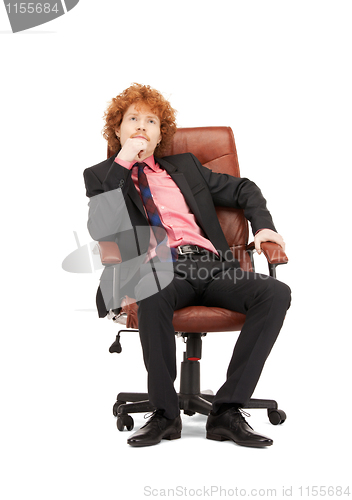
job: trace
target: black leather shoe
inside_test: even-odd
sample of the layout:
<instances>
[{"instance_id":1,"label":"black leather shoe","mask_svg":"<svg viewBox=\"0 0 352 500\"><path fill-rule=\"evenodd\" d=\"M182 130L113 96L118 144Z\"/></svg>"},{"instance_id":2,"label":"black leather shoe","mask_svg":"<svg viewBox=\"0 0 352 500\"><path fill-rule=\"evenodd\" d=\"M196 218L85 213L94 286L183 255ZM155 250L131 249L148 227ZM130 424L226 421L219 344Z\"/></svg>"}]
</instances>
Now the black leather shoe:
<instances>
[{"instance_id":1,"label":"black leather shoe","mask_svg":"<svg viewBox=\"0 0 352 500\"><path fill-rule=\"evenodd\" d=\"M207 433L206 438L220 441L229 440L233 440L237 445L252 447L265 447L273 444L272 440L255 432L249 424L248 424L239 410L235 408L230 408L230 409L218 415L210 413L208 416L206 427Z\"/></svg>"},{"instance_id":2,"label":"black leather shoe","mask_svg":"<svg viewBox=\"0 0 352 500\"><path fill-rule=\"evenodd\" d=\"M144 425L126 441L128 444L136 447L149 446L157 444L163 439L167 439L171 440L181 438L182 423L180 415L174 419L168 419L163 416L163 410L155 410L146 424Z\"/></svg>"}]
</instances>

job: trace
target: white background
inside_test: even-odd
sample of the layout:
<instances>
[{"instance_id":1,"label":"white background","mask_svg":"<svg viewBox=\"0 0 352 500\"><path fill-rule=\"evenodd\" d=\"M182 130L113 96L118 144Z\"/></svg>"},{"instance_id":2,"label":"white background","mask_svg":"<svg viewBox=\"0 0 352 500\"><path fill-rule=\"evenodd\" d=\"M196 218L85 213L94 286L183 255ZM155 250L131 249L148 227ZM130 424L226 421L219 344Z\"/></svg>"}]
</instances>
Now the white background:
<instances>
[{"instance_id":1,"label":"white background","mask_svg":"<svg viewBox=\"0 0 352 500\"><path fill-rule=\"evenodd\" d=\"M204 487L222 487L229 497L237 487L264 497L266 488L275 488L282 498L282 487L293 488L291 497L300 498L299 486L348 486L348 454L351 445L350 360L350 277L351 60L350 1L155 1L143 2L82 0L71 12L49 23L19 34L12 34L4 6L0 6L1 80L1 253L2 296L1 361L1 410L2 498L8 500L145 498L147 485L159 493L163 487L194 496ZM292 287L293 300L283 328L254 394L258 397L275 398L288 417L283 426L271 426L263 410L253 410L249 422L258 431L271 437L275 444L266 450L251 449L205 439L205 416L183 416L183 439L140 449L130 448L125 442L130 433L117 431L111 409L118 391L146 390L146 377L137 333L122 334L122 355L109 354L108 349L117 332L116 326L95 314L95 293L100 273L72 274L62 271L61 261L77 247L72 231L77 231L81 246L91 241L86 228L87 206L82 171L106 158L106 144L101 134L103 113L110 99L134 82L148 84L163 92L178 111L178 126L227 125L234 130L242 176L255 181L261 188L278 230L285 238L290 264L278 268L278 277ZM209 333L203 343L202 388L216 390L223 382L237 333ZM258 270L265 269L265 257L257 257ZM136 429L144 422L143 414L135 416ZM183 351L181 339L177 340L179 362Z\"/></svg>"}]
</instances>

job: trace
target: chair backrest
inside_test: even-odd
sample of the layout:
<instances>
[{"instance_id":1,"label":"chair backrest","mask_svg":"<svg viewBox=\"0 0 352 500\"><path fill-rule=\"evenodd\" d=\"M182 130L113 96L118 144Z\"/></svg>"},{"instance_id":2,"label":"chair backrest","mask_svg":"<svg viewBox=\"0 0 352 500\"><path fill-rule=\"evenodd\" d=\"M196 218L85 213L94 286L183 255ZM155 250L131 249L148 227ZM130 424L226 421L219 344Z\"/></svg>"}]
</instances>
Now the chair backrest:
<instances>
[{"instance_id":1,"label":"chair backrest","mask_svg":"<svg viewBox=\"0 0 352 500\"><path fill-rule=\"evenodd\" d=\"M216 172L227 173L234 176L239 177L240 173L236 148L233 132L230 127L199 127L197 128L179 128L173 138L173 141L169 149L165 152L165 156L189 152L195 155L202 164L207 167Z\"/></svg>"},{"instance_id":2,"label":"chair backrest","mask_svg":"<svg viewBox=\"0 0 352 500\"><path fill-rule=\"evenodd\" d=\"M224 173L239 177L240 173L236 147L233 133L231 127L199 127L195 128L179 128L174 136L173 141L169 148L165 153L165 156L189 152L195 155L202 164L204 166L215 172ZM242 268L251 272L252 268L250 258L245 250L247 245L249 236L248 223L244 215L243 210L224 207L216 207L216 209L220 224L230 247L235 256L240 262Z\"/></svg>"}]
</instances>

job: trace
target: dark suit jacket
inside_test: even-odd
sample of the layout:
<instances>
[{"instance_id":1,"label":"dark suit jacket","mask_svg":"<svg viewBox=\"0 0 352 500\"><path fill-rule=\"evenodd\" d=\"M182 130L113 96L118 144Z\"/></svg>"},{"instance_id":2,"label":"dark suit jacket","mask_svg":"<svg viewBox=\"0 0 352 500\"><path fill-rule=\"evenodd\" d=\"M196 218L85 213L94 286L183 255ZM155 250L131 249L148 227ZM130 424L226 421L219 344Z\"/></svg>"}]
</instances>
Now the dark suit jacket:
<instances>
[{"instance_id":1,"label":"dark suit jacket","mask_svg":"<svg viewBox=\"0 0 352 500\"><path fill-rule=\"evenodd\" d=\"M251 180L213 172L209 169L202 166L196 157L189 153L160 158L155 158L159 165L165 169L180 189L204 233L218 251L222 260L233 261L232 254L222 230L214 206L223 206L243 209L245 217L250 221L253 233L263 228L275 229L271 216L266 207L266 202L259 188ZM131 284L131 276L127 277L129 269L127 262L141 254L146 254L149 244L150 230L141 199L131 178L131 171L117 164L114 156L85 170L84 175L87 195L90 199L89 206L88 229L93 239L99 241L103 240L114 241L118 243L123 261L126 261L123 278ZM103 302L100 290L98 290L97 305L100 318L105 316L109 305ZM111 279L111 269L105 268L100 281ZM121 291L123 296L124 287L122 284ZM237 261L233 264L239 266Z\"/></svg>"}]
</instances>

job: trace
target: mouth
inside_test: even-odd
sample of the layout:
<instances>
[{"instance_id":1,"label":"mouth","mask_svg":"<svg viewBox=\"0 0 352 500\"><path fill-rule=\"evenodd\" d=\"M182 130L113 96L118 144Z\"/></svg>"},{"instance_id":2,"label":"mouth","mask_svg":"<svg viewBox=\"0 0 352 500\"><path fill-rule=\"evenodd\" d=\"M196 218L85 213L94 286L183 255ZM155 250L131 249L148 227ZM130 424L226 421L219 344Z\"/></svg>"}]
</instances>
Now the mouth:
<instances>
[{"instance_id":1,"label":"mouth","mask_svg":"<svg viewBox=\"0 0 352 500\"><path fill-rule=\"evenodd\" d=\"M131 138L135 138L142 139L149 141L149 138L146 137L140 134L135 135L131 136Z\"/></svg>"}]
</instances>

